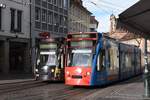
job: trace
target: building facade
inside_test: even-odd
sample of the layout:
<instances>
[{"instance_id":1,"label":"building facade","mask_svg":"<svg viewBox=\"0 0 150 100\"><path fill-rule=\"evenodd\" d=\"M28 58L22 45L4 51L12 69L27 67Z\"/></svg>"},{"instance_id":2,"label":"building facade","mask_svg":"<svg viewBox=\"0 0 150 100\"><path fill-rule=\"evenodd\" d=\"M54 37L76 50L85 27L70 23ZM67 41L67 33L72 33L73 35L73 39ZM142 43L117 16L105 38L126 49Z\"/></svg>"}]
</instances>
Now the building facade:
<instances>
[{"instance_id":1,"label":"building facade","mask_svg":"<svg viewBox=\"0 0 150 100\"><path fill-rule=\"evenodd\" d=\"M99 22L96 20L95 16L90 16L90 31L92 32L96 32L98 27Z\"/></svg>"},{"instance_id":2,"label":"building facade","mask_svg":"<svg viewBox=\"0 0 150 100\"><path fill-rule=\"evenodd\" d=\"M83 32L90 31L90 20L91 12L89 12L84 6L83 8L82 1L83 0L72 0L70 1L69 12L69 25L68 23L69 32Z\"/></svg>"},{"instance_id":3,"label":"building facade","mask_svg":"<svg viewBox=\"0 0 150 100\"><path fill-rule=\"evenodd\" d=\"M31 18L32 22L31 23L32 32L31 38L32 36L32 65L35 66L36 60L36 46L38 42L37 42L40 37L39 38L39 33L45 32L49 33L49 36L52 37L65 37L68 31L68 13L69 1L71 0L32 0L31 3Z\"/></svg>"},{"instance_id":4,"label":"building facade","mask_svg":"<svg viewBox=\"0 0 150 100\"><path fill-rule=\"evenodd\" d=\"M30 54L29 50L30 42L30 11L29 0L7 0L1 0L0 3L0 73L4 74L15 73L29 73L31 72L30 59Z\"/></svg>"},{"instance_id":5,"label":"building facade","mask_svg":"<svg viewBox=\"0 0 150 100\"><path fill-rule=\"evenodd\" d=\"M110 24L111 22L110 27L110 33L108 34L110 37L115 39L123 43L131 45L134 45L140 48L141 50L141 58L142 62L141 63L143 67L145 63L144 59L145 45L145 39L139 35L137 35L129 30L125 29L124 27L120 25L120 23L117 18L113 15L111 15L110 18ZM147 43L147 50L149 55L147 56L150 56L150 40L148 40ZM150 65L150 59L148 59L148 65ZM130 29L132 30L131 26Z\"/></svg>"}]
</instances>

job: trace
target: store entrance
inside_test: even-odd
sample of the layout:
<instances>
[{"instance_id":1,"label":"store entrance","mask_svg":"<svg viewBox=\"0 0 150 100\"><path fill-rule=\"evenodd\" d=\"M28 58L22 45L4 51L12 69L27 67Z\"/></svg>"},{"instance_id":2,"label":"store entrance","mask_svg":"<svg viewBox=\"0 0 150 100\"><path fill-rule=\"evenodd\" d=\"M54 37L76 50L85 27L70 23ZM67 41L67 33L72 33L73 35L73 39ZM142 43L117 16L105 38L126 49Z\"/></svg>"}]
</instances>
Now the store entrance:
<instances>
[{"instance_id":1,"label":"store entrance","mask_svg":"<svg viewBox=\"0 0 150 100\"><path fill-rule=\"evenodd\" d=\"M19 73L24 73L25 67L25 53L27 52L25 52L27 45L26 43L12 42L10 42L10 58L9 56L10 60L9 58L10 62L10 72L12 73L16 73L21 74Z\"/></svg>"}]
</instances>

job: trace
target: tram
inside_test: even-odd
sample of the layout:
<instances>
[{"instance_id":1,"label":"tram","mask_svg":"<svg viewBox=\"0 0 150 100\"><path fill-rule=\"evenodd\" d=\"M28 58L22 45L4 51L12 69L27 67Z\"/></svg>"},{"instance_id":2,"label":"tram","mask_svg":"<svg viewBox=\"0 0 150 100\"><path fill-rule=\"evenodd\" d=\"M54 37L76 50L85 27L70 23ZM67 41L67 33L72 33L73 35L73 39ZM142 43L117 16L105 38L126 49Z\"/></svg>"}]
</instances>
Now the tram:
<instances>
[{"instance_id":1,"label":"tram","mask_svg":"<svg viewBox=\"0 0 150 100\"><path fill-rule=\"evenodd\" d=\"M104 36L100 33L94 32L81 32L77 33L69 33L67 37L66 56L65 78L65 84L67 85L80 86L97 86L102 85L109 84L113 82L123 80L132 77L141 73L142 73L141 62L141 50L137 47L133 45L128 45L121 43L120 43L115 40L108 37Z\"/></svg>"},{"instance_id":2,"label":"tram","mask_svg":"<svg viewBox=\"0 0 150 100\"><path fill-rule=\"evenodd\" d=\"M48 81L64 81L64 66L65 58L64 60L65 55L64 50L65 50L64 46L65 47L64 43L65 39L63 38L51 38L44 35L45 36L41 36L44 38L40 38L38 44L39 44L37 52L37 58L36 63L37 61L36 70L36 78L37 80Z\"/></svg>"}]
</instances>

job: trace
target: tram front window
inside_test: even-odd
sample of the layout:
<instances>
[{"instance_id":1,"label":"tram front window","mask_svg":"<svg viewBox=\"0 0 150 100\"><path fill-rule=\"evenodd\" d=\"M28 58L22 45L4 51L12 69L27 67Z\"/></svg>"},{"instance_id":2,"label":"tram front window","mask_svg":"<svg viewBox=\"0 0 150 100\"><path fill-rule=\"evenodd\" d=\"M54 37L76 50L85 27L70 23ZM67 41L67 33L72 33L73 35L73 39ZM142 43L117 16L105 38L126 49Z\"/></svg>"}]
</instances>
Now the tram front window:
<instances>
[{"instance_id":1,"label":"tram front window","mask_svg":"<svg viewBox=\"0 0 150 100\"><path fill-rule=\"evenodd\" d=\"M87 49L81 49L79 50L72 50L71 59L70 65L73 66L77 66L86 67L90 67L91 65L92 51Z\"/></svg>"},{"instance_id":2,"label":"tram front window","mask_svg":"<svg viewBox=\"0 0 150 100\"><path fill-rule=\"evenodd\" d=\"M43 66L56 66L56 60L57 58L55 52L40 52L40 64L41 68Z\"/></svg>"}]
</instances>

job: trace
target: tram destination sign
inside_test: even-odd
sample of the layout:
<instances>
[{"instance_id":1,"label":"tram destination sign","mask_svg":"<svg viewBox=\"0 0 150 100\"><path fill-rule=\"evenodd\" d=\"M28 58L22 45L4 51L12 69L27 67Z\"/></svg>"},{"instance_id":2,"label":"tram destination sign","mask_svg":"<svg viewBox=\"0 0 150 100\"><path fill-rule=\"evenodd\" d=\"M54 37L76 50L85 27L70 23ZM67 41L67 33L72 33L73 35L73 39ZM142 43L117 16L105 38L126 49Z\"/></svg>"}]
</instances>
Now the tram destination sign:
<instances>
[{"instance_id":1,"label":"tram destination sign","mask_svg":"<svg viewBox=\"0 0 150 100\"><path fill-rule=\"evenodd\" d=\"M55 43L47 43L43 44L40 44L40 49L48 49L53 48L57 48L57 44Z\"/></svg>"},{"instance_id":2,"label":"tram destination sign","mask_svg":"<svg viewBox=\"0 0 150 100\"><path fill-rule=\"evenodd\" d=\"M74 47L79 47L77 46L82 47L92 47L93 45L93 41L81 40L83 41L71 41L71 46Z\"/></svg>"}]
</instances>

